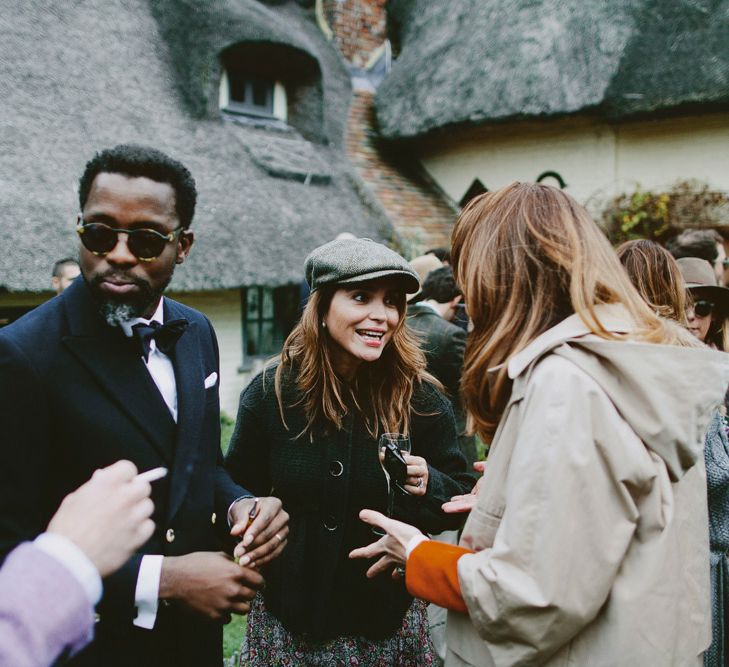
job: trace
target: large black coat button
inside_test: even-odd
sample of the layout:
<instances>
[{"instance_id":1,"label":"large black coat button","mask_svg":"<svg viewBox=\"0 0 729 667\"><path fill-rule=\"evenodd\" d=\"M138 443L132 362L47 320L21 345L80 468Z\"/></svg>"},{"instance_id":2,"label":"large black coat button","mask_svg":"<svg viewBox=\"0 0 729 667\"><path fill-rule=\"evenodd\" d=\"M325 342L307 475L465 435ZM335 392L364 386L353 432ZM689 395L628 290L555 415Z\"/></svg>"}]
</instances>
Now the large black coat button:
<instances>
[{"instance_id":1,"label":"large black coat button","mask_svg":"<svg viewBox=\"0 0 729 667\"><path fill-rule=\"evenodd\" d=\"M324 526L327 530L331 531L335 531L338 527L337 518L332 515L330 515L325 518L324 522Z\"/></svg>"},{"instance_id":2,"label":"large black coat button","mask_svg":"<svg viewBox=\"0 0 729 667\"><path fill-rule=\"evenodd\" d=\"M342 475L344 468L342 462L337 460L333 460L330 464L329 472L332 477L338 477Z\"/></svg>"}]
</instances>

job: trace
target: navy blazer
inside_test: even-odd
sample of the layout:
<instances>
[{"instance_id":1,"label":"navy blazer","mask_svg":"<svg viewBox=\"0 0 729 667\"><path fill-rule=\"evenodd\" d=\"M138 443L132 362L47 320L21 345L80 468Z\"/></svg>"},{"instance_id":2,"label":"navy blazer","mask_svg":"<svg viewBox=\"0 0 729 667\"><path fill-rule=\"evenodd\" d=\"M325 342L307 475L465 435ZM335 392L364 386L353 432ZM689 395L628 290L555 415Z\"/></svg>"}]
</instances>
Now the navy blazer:
<instances>
[{"instance_id":1,"label":"navy blazer","mask_svg":"<svg viewBox=\"0 0 729 667\"><path fill-rule=\"evenodd\" d=\"M49 301L0 331L0 419L3 435L0 447L0 558L7 554L17 543L42 532L63 497L88 479L94 470L123 458L132 460L141 471L163 465L171 470L167 478L153 484L155 534L121 569L105 581L95 642L74 661L73 665L155 664L196 665L221 664L221 628L173 607L161 607L153 632L133 627L136 579L143 554L181 555L195 551L220 550L227 534L226 511L233 499L247 492L233 482L221 466L218 383L206 389L204 379L219 371L217 343L210 322L201 313L165 298L165 319L184 318L191 322L172 354L178 394L178 424L174 422L139 353L119 328L109 327L100 316L84 281L80 277L60 296Z\"/></svg>"}]
</instances>

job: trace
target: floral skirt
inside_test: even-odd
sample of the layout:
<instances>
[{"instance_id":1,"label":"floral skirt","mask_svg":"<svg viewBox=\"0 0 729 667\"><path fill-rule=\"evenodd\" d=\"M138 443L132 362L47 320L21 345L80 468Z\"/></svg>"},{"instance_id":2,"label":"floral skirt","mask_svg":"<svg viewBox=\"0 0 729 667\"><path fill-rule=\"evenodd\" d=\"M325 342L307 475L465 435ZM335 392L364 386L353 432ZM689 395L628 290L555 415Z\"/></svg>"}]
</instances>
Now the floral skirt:
<instances>
[{"instance_id":1,"label":"floral skirt","mask_svg":"<svg viewBox=\"0 0 729 667\"><path fill-rule=\"evenodd\" d=\"M402 626L392 637L380 640L373 640L357 636L343 636L320 642L314 642L287 631L273 615L266 611L262 597L258 595L253 602L248 617L247 631L240 650L239 667L427 667L434 664L434 654L428 634L427 604L416 599L405 614Z\"/></svg>"}]
</instances>

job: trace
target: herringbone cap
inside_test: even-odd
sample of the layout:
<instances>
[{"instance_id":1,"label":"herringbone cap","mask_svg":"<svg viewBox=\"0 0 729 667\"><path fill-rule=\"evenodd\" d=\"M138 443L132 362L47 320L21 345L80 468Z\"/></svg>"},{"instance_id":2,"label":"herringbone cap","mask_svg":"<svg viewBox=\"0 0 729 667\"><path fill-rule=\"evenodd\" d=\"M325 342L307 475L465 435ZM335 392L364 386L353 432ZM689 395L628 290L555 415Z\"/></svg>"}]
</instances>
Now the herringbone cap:
<instances>
[{"instance_id":1,"label":"herringbone cap","mask_svg":"<svg viewBox=\"0 0 729 667\"><path fill-rule=\"evenodd\" d=\"M305 259L305 274L308 285L312 291L326 285L334 285L363 282L385 277L394 276L401 278L406 292L414 292L420 289L420 282L417 274L402 256L381 244L365 238L334 240L317 248Z\"/></svg>"}]
</instances>

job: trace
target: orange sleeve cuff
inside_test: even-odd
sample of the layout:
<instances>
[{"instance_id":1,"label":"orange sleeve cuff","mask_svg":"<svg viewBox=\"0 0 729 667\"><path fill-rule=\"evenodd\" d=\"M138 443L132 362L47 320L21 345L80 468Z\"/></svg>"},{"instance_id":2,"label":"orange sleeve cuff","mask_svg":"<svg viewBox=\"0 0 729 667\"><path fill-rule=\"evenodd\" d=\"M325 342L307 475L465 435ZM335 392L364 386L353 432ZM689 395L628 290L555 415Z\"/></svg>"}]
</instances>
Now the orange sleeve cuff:
<instances>
[{"instance_id":1,"label":"orange sleeve cuff","mask_svg":"<svg viewBox=\"0 0 729 667\"><path fill-rule=\"evenodd\" d=\"M457 566L458 558L473 551L464 548L432 540L424 540L411 553L406 565L406 586L411 595L448 609L462 613L467 613L467 608L463 599L458 578Z\"/></svg>"}]
</instances>

